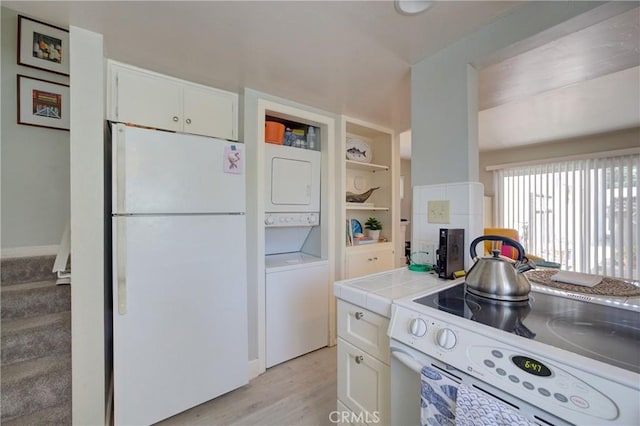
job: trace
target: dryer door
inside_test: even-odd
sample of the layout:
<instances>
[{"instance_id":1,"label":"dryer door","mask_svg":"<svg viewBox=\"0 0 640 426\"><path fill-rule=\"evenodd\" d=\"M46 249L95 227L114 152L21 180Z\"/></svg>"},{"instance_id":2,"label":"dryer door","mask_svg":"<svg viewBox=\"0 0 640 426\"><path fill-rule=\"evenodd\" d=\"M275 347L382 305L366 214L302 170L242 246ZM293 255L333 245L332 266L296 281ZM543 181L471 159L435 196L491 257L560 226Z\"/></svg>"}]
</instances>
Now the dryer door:
<instances>
[{"instance_id":1,"label":"dryer door","mask_svg":"<svg viewBox=\"0 0 640 426\"><path fill-rule=\"evenodd\" d=\"M265 211L270 212L315 212L319 211L320 187L320 162L321 154L316 151L307 150L282 146L271 146L267 145L266 182L267 193Z\"/></svg>"}]
</instances>

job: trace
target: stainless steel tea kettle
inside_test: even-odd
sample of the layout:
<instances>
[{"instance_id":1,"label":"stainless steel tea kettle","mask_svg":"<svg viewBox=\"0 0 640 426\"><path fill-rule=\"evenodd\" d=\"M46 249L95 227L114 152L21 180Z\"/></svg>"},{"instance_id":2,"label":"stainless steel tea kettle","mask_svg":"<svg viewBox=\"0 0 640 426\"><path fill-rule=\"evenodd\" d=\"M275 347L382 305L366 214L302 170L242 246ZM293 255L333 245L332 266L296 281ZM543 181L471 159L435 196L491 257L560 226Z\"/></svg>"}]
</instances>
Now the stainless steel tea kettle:
<instances>
[{"instance_id":1,"label":"stainless steel tea kettle","mask_svg":"<svg viewBox=\"0 0 640 426\"><path fill-rule=\"evenodd\" d=\"M522 273L535 267L534 263L530 261L525 262L525 251L521 244L507 237L494 235L486 235L477 238L471 243L470 254L475 263L466 274L466 288L469 293L492 299L507 301L521 301L528 300L531 287L529 281ZM500 250L494 250L492 257L477 258L476 245L483 241L500 241L517 249L518 257L515 264L499 256Z\"/></svg>"}]
</instances>

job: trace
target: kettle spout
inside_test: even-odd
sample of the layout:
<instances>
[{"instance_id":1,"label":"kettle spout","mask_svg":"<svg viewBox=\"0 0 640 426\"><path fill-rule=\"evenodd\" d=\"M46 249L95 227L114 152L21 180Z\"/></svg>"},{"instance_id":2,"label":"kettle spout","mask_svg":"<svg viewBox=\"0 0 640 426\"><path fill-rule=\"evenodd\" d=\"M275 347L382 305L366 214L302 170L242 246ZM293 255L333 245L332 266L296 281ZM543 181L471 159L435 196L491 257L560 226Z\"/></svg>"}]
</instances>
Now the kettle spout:
<instances>
[{"instance_id":1,"label":"kettle spout","mask_svg":"<svg viewBox=\"0 0 640 426\"><path fill-rule=\"evenodd\" d=\"M527 261L516 266L518 273L523 273L525 272L536 268L536 263L528 259L526 259Z\"/></svg>"}]
</instances>

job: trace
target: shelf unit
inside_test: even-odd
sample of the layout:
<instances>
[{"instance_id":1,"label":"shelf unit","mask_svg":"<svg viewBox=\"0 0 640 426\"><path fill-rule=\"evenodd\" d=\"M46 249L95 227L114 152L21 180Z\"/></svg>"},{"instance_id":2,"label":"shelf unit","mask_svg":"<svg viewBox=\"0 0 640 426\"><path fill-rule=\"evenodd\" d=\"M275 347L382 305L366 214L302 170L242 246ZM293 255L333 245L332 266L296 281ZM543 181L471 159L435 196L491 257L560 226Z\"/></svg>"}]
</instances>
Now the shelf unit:
<instances>
[{"instance_id":1,"label":"shelf unit","mask_svg":"<svg viewBox=\"0 0 640 426\"><path fill-rule=\"evenodd\" d=\"M341 122L341 141L342 155L338 155L343 190L339 197L339 216L338 255L341 278L346 279L395 268L396 237L399 232L399 149L393 131L373 124L343 116ZM358 220L364 229L368 217L374 217L382 223L381 241L376 243L349 245L347 224L353 219ZM346 158L346 148L348 139L359 139L370 147L369 157L371 162L354 161ZM346 201L346 193L361 194L374 187L378 187L362 205Z\"/></svg>"}]
</instances>

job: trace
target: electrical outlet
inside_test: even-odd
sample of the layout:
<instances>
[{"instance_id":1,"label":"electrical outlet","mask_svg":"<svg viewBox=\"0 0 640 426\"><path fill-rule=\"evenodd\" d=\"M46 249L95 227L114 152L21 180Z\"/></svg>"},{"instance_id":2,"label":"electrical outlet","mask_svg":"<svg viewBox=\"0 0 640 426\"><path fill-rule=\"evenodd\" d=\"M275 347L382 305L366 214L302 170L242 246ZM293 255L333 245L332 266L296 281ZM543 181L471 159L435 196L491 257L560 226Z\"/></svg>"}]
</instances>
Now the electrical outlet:
<instances>
[{"instance_id":1,"label":"electrical outlet","mask_svg":"<svg viewBox=\"0 0 640 426\"><path fill-rule=\"evenodd\" d=\"M435 265L436 263L436 256L435 258L436 252L436 244L434 243L425 243L424 245L425 249L424 251L428 254L427 257L427 263L431 265Z\"/></svg>"},{"instance_id":2,"label":"electrical outlet","mask_svg":"<svg viewBox=\"0 0 640 426\"><path fill-rule=\"evenodd\" d=\"M430 200L427 204L428 219L427 217L428 223L433 223L446 224L450 223L450 215L449 200Z\"/></svg>"},{"instance_id":3,"label":"electrical outlet","mask_svg":"<svg viewBox=\"0 0 640 426\"><path fill-rule=\"evenodd\" d=\"M436 261L435 255L436 247L436 243L431 242L419 241L417 247L419 251L424 253L421 258L426 264L435 265Z\"/></svg>"}]
</instances>

